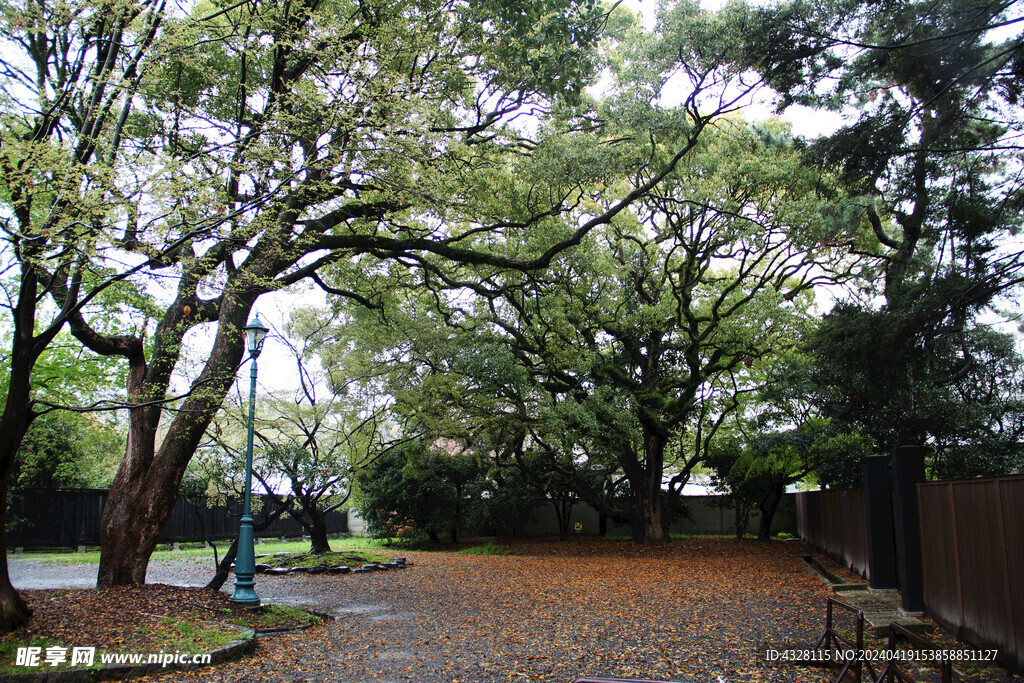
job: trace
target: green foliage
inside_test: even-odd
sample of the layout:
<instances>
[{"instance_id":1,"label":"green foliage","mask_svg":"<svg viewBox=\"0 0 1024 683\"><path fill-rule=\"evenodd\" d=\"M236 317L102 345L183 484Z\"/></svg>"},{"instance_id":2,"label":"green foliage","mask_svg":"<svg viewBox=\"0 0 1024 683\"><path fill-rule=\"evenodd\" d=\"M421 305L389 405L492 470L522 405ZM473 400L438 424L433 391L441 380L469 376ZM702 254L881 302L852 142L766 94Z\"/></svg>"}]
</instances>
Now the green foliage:
<instances>
[{"instance_id":1,"label":"green foliage","mask_svg":"<svg viewBox=\"0 0 1024 683\"><path fill-rule=\"evenodd\" d=\"M900 443L920 443L931 447L931 475L936 478L956 478L1010 474L1020 471L1024 463L1019 445L1024 427L1024 407L1020 400L1020 358L1012 337L978 325L967 329L950 326L917 325L914 318L903 316L889 308L876 312L844 304L826 316L808 344L813 361L804 371L807 380L801 392L820 406L822 414L871 436L876 452L884 453ZM849 482L850 474L840 478Z\"/></svg>"},{"instance_id":2,"label":"green foliage","mask_svg":"<svg viewBox=\"0 0 1024 683\"><path fill-rule=\"evenodd\" d=\"M108 486L116 473L117 467L124 453L124 435L115 424L103 422L88 414L84 415L54 412L35 419L26 435L19 450L11 480L13 486L23 488L31 487L50 488L103 488Z\"/></svg>"},{"instance_id":3,"label":"green foliage","mask_svg":"<svg viewBox=\"0 0 1024 683\"><path fill-rule=\"evenodd\" d=\"M442 534L450 534L453 542L457 542L459 527L464 524L472 506L479 500L481 471L479 464L473 455L462 452L446 452L441 445L431 445L421 442L412 442L384 454L358 475L361 497L360 514L367 523L372 537L390 538L426 535L436 543Z\"/></svg>"},{"instance_id":4,"label":"green foliage","mask_svg":"<svg viewBox=\"0 0 1024 683\"><path fill-rule=\"evenodd\" d=\"M504 555L509 554L509 550L496 544L492 540L483 545L473 546L460 551L461 554L472 555Z\"/></svg>"},{"instance_id":5,"label":"green foliage","mask_svg":"<svg viewBox=\"0 0 1024 683\"><path fill-rule=\"evenodd\" d=\"M184 8L144 2L81 2L55 7L27 0L5 4L0 40L21 54L3 74L1 173L8 262L20 267L26 294L18 322L58 310L44 335L15 335L27 360L12 358L12 367L27 367L64 324L95 353L130 360L129 387L119 398L132 405L131 463L110 495L137 509L123 517L135 534L155 534L167 511L144 502L140 490L167 502L233 381L240 358L239 331L259 296L309 278L334 294L318 273L335 268L344 273L406 272L423 260L533 269L571 243L572 230L535 238L530 228L558 215L586 173L569 161L563 185L547 193L544 180L530 181L530 154L545 143L531 139L517 120L529 114L547 120L556 107L576 108L596 70L594 51L605 15L597 1L340 1L237 5L203 2ZM211 323L218 337L200 371L192 372L187 335ZM173 378L189 377L189 395L172 407L181 411L157 439ZM120 544L123 556L151 546L150 540ZM371 304L374 297L342 288L354 299ZM9 403L30 406L30 395ZM10 426L28 424L19 414Z\"/></svg>"},{"instance_id":6,"label":"green foliage","mask_svg":"<svg viewBox=\"0 0 1024 683\"><path fill-rule=\"evenodd\" d=\"M860 433L842 431L828 419L807 416L794 427L773 429L763 413L753 429L741 429L716 439L711 449L709 464L713 471L712 480L716 487L731 496L737 509L738 534L742 534L750 510L757 508L761 515L761 528L758 535L763 541L770 536L771 522L779 501L788 486L813 474L823 485L844 488L856 487L860 482L860 463L863 457L872 454L872 442Z\"/></svg>"},{"instance_id":7,"label":"green foliage","mask_svg":"<svg viewBox=\"0 0 1024 683\"><path fill-rule=\"evenodd\" d=\"M1024 39L1011 4L986 4L963 0L939 3L844 0L812 4L799 0L768 8L743 10L786 29L765 31L751 21L750 63L781 93L780 109L794 103L845 113L845 124L836 132L809 143L807 158L827 169L838 168L851 197L837 201L831 212L845 229L850 248L875 258L879 276L860 284L860 302L844 304L827 316L811 342L815 381L826 414L870 435L881 452L898 443L923 444L934 449L936 477L1013 472L1020 467L1017 389L1012 349L978 322L980 313L999 305L999 296L1017 284L1024 260L1015 238L1022 222L1021 134L1024 130L1018 72Z\"/></svg>"}]
</instances>

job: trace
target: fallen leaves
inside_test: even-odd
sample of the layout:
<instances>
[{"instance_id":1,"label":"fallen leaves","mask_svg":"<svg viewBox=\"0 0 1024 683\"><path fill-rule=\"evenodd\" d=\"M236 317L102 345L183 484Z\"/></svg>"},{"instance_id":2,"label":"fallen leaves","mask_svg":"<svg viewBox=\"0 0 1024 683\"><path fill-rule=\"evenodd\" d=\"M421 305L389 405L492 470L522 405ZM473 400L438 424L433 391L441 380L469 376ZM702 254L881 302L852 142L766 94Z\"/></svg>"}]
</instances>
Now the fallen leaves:
<instances>
[{"instance_id":1,"label":"fallen leaves","mask_svg":"<svg viewBox=\"0 0 1024 683\"><path fill-rule=\"evenodd\" d=\"M167 619L197 623L215 629L213 624L222 623L256 627L288 627L296 620L288 615L277 615L273 624L262 621L261 614L230 602L225 594L200 588L185 588L156 584L137 587L116 587L96 589L25 590L20 592L33 610L33 616L26 626L3 636L3 643L14 645L42 640L68 647L96 647L98 651L153 653L168 649ZM209 649L196 646L196 653Z\"/></svg>"},{"instance_id":2,"label":"fallen leaves","mask_svg":"<svg viewBox=\"0 0 1024 683\"><path fill-rule=\"evenodd\" d=\"M765 661L765 648L814 642L818 634L827 587L803 567L798 555L810 552L803 544L739 542L722 538L697 538L654 547L582 539L567 543L543 542L514 543L504 555L416 553L416 571L369 576L361 582L332 581L329 577L306 577L310 606L325 611L352 605L383 604L387 609L370 612L342 611L339 620L308 634L293 634L261 643L260 651L250 660L189 676L218 681L279 680L417 680L425 683L463 681L567 681L581 675L669 680L730 681L792 681L808 673ZM305 671L297 676L294 666L300 661Z\"/></svg>"}]
</instances>

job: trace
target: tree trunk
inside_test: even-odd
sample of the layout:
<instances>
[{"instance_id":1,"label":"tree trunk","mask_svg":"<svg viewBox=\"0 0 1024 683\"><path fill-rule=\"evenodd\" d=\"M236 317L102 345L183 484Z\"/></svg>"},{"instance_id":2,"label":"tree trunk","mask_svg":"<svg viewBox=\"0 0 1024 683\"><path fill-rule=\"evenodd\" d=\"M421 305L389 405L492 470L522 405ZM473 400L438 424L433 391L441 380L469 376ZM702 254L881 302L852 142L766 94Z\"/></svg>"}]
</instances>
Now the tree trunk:
<instances>
[{"instance_id":1,"label":"tree trunk","mask_svg":"<svg viewBox=\"0 0 1024 683\"><path fill-rule=\"evenodd\" d=\"M4 526L6 522L8 486L19 448L35 416L31 406L31 374L38 355L34 338L36 278L31 271L23 267L18 302L13 312L15 325L11 349L9 379L6 401L0 422L0 517L0 553L2 565L0 569L0 632L10 632L28 621L32 611L14 588L9 577Z\"/></svg>"},{"instance_id":2,"label":"tree trunk","mask_svg":"<svg viewBox=\"0 0 1024 683\"><path fill-rule=\"evenodd\" d=\"M663 543L669 540L665 533L662 518L661 501L659 497L642 501L638 499L637 504L638 515L633 524L633 540L638 543Z\"/></svg>"},{"instance_id":3,"label":"tree trunk","mask_svg":"<svg viewBox=\"0 0 1024 683\"><path fill-rule=\"evenodd\" d=\"M633 525L633 540L639 543L657 543L668 542L669 537L663 522L663 506L662 483L664 464L664 452L668 436L667 432L649 420L642 420L644 456L645 460L641 477L631 477L630 482L636 494L635 508L636 513Z\"/></svg>"},{"instance_id":4,"label":"tree trunk","mask_svg":"<svg viewBox=\"0 0 1024 683\"><path fill-rule=\"evenodd\" d=\"M555 510L559 533L559 540L566 541L569 537L569 528L573 504L571 496L553 494L551 500L552 504Z\"/></svg>"},{"instance_id":5,"label":"tree trunk","mask_svg":"<svg viewBox=\"0 0 1024 683\"><path fill-rule=\"evenodd\" d=\"M742 500L738 497L734 497L734 508L735 536L737 540L743 539L749 525L750 509L750 502Z\"/></svg>"},{"instance_id":6,"label":"tree trunk","mask_svg":"<svg viewBox=\"0 0 1024 683\"><path fill-rule=\"evenodd\" d=\"M679 495L670 485L670 489L664 499L662 515L662 524L664 535L667 541L671 539L671 524L677 511L681 506L679 499Z\"/></svg>"},{"instance_id":7,"label":"tree trunk","mask_svg":"<svg viewBox=\"0 0 1024 683\"><path fill-rule=\"evenodd\" d=\"M234 561L237 555L238 545L238 538L236 537L220 562L214 575L204 588L211 590L219 591L223 586L231 572L231 565Z\"/></svg>"},{"instance_id":8,"label":"tree trunk","mask_svg":"<svg viewBox=\"0 0 1024 683\"><path fill-rule=\"evenodd\" d=\"M6 542L4 538L4 530L0 527L0 632L11 632L27 622L32 615L32 611L13 586L9 578ZM2 479L2 491L0 491L0 510L7 510L7 479L5 475Z\"/></svg>"},{"instance_id":9,"label":"tree trunk","mask_svg":"<svg viewBox=\"0 0 1024 683\"><path fill-rule=\"evenodd\" d=\"M148 406L131 408L126 456L110 489L101 520L101 556L97 582L99 587L145 584L148 563L172 511L182 477L206 429L234 380L235 373L244 353L241 332L256 296L238 296L225 299L220 311L217 337L203 371L192 386L196 389L181 405L158 450L154 453L161 408ZM176 352L154 350L154 361L148 365L139 356L129 360L128 394L131 400L150 399L158 393L162 396L166 389ZM177 318L169 313L161 328L169 327ZM172 341L165 336L157 345L168 345Z\"/></svg>"},{"instance_id":10,"label":"tree trunk","mask_svg":"<svg viewBox=\"0 0 1024 683\"><path fill-rule=\"evenodd\" d=\"M329 543L325 516L315 505L311 505L308 509L308 513L311 521L309 528L311 543L310 555L323 555L332 552Z\"/></svg>"},{"instance_id":11,"label":"tree trunk","mask_svg":"<svg viewBox=\"0 0 1024 683\"><path fill-rule=\"evenodd\" d=\"M768 494L759 506L761 517L758 536L758 541L769 541L771 537L771 528L773 519L784 492L784 486L772 486Z\"/></svg>"}]
</instances>

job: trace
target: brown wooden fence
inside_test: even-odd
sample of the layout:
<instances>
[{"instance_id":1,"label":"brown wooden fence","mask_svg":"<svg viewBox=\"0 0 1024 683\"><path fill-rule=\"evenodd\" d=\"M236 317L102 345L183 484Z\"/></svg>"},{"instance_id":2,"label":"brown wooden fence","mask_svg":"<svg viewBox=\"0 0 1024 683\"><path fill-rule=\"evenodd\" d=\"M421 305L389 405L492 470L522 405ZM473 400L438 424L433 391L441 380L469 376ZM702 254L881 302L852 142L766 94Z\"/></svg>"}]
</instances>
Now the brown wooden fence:
<instances>
[{"instance_id":1,"label":"brown wooden fence","mask_svg":"<svg viewBox=\"0 0 1024 683\"><path fill-rule=\"evenodd\" d=\"M977 646L998 649L1002 660L1018 670L1024 670L1024 476L995 478L918 484L924 566L924 597L928 615Z\"/></svg>"},{"instance_id":2,"label":"brown wooden fence","mask_svg":"<svg viewBox=\"0 0 1024 683\"><path fill-rule=\"evenodd\" d=\"M108 494L106 489L49 490L45 489L22 489L9 492L6 537L7 547L98 545L101 513ZM165 542L180 542L227 539L237 536L241 514L241 501L231 500L210 507L204 499L189 500L179 496L161 538ZM306 532L298 522L286 515L272 523L265 531L256 533L258 537L300 536ZM347 532L347 520L345 511L334 511L327 516L328 534ZM254 497L253 515L257 522L271 509L272 502L268 496Z\"/></svg>"},{"instance_id":3,"label":"brown wooden fence","mask_svg":"<svg viewBox=\"0 0 1024 683\"><path fill-rule=\"evenodd\" d=\"M1005 477L917 484L921 540L924 604L928 615L976 647L999 650L999 660L1015 671L1024 671L1024 475ZM846 491L801 492L797 494L797 531L802 538L867 577L868 570L866 517L862 489Z\"/></svg>"},{"instance_id":4,"label":"brown wooden fence","mask_svg":"<svg viewBox=\"0 0 1024 683\"><path fill-rule=\"evenodd\" d=\"M796 493L798 535L802 538L862 576L869 579L868 551L864 494L863 489L829 490Z\"/></svg>"}]
</instances>

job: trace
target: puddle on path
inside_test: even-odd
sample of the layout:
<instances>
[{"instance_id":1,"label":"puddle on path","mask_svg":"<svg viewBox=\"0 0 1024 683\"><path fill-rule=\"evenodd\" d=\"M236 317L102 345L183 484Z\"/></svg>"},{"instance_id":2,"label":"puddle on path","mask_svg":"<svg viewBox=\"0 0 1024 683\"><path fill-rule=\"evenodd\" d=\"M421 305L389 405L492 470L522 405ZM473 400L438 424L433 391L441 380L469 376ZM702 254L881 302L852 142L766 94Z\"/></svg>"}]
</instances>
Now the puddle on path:
<instances>
[{"instance_id":1,"label":"puddle on path","mask_svg":"<svg viewBox=\"0 0 1024 683\"><path fill-rule=\"evenodd\" d=\"M337 615L371 615L375 613L384 612L390 609L387 605L379 604L349 604L332 608L332 612Z\"/></svg>"}]
</instances>

